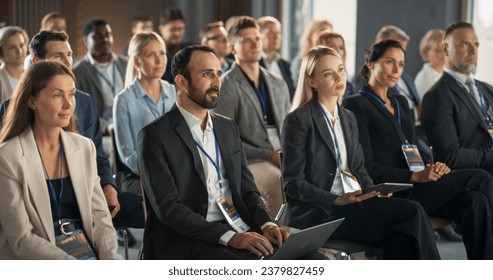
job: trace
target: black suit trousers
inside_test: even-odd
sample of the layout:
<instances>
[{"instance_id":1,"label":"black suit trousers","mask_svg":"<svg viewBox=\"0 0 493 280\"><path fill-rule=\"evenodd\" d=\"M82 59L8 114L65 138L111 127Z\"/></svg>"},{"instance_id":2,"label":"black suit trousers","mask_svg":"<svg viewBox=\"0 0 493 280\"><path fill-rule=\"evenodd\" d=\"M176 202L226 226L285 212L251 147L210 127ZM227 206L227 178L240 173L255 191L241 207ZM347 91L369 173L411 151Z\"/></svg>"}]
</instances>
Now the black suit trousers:
<instances>
[{"instance_id":1,"label":"black suit trousers","mask_svg":"<svg viewBox=\"0 0 493 280\"><path fill-rule=\"evenodd\" d=\"M434 243L433 233L431 226L425 227L421 225L429 223L428 215L418 203L407 199L395 198L372 198L364 201L343 206L333 206L333 215L336 217L345 217L345 220L334 233L330 238L336 240L349 240L357 242L376 243L382 246L384 258L397 260L418 259L441 259Z\"/></svg>"},{"instance_id":2,"label":"black suit trousers","mask_svg":"<svg viewBox=\"0 0 493 280\"><path fill-rule=\"evenodd\" d=\"M454 219L456 224L461 225L461 231L466 249L468 258L471 259L493 259L493 217L492 213L493 207L493 177L487 172L480 169L465 169L453 171L442 177L439 181L422 184L416 184L408 198L418 201L423 207L429 216L435 216L450 219Z\"/></svg>"}]
</instances>

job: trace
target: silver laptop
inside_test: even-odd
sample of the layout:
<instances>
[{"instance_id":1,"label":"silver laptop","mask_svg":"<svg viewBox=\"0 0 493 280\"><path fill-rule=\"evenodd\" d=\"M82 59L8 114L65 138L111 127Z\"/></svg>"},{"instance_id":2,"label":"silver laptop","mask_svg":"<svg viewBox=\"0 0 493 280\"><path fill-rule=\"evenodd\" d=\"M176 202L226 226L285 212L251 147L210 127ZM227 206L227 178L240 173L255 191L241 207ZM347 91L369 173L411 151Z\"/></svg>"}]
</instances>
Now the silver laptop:
<instances>
[{"instance_id":1,"label":"silver laptop","mask_svg":"<svg viewBox=\"0 0 493 280\"><path fill-rule=\"evenodd\" d=\"M335 220L312 227L301 230L297 230L293 231L287 240L285 240L281 247L274 248L274 253L266 257L259 257L248 251L244 250L226 250L230 253L245 259L251 260L255 259L274 260L292 260L300 258L315 252L322 246L344 220L344 218Z\"/></svg>"}]
</instances>

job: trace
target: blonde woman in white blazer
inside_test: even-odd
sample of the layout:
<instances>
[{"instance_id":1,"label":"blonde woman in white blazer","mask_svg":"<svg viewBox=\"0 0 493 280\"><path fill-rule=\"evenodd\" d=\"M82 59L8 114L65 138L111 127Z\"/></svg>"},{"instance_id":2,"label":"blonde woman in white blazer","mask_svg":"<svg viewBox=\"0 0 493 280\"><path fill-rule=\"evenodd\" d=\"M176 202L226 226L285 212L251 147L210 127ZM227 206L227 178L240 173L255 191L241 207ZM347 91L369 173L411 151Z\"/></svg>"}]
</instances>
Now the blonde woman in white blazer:
<instances>
[{"instance_id":1,"label":"blonde woman in white blazer","mask_svg":"<svg viewBox=\"0 0 493 280\"><path fill-rule=\"evenodd\" d=\"M117 253L117 245L115 232L104 196L100 187L97 173L95 148L91 141L75 133L75 79L70 69L56 62L40 62L31 66L14 93L0 133L0 259L74 259L74 257L58 247L55 243L56 232L60 234L57 220L68 218L78 218L77 223L84 232L99 259L122 259ZM59 181L64 196L60 195L52 185ZM55 203L57 195L63 206ZM62 210L53 212L53 208Z\"/></svg>"}]
</instances>

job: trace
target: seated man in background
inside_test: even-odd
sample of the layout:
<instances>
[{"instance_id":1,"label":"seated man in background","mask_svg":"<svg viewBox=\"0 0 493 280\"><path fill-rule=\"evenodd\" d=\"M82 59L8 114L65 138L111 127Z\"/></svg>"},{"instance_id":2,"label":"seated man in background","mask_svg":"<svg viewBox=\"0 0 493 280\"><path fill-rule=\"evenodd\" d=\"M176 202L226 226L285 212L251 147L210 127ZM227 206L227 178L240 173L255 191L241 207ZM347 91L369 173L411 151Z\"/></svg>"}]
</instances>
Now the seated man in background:
<instances>
[{"instance_id":1,"label":"seated man in background","mask_svg":"<svg viewBox=\"0 0 493 280\"><path fill-rule=\"evenodd\" d=\"M237 259L235 249L247 250L258 256L272 255L273 249L271 243L280 246L289 233L273 223L261 199L247 165L237 130L233 121L209 111L216 106L220 92L221 84L219 77L221 73L219 61L211 48L204 46L189 46L176 54L172 62L172 70L178 95L176 104L170 111L142 129L138 138L139 168L150 207L144 237L144 258L149 259Z\"/></svg>"},{"instance_id":2,"label":"seated man in background","mask_svg":"<svg viewBox=\"0 0 493 280\"><path fill-rule=\"evenodd\" d=\"M235 57L235 62L229 71L222 76L221 80L223 85L215 112L232 118L238 126L240 137L243 143L250 170L253 174L257 186L260 192L265 199L267 207L271 216L276 216L282 204L282 191L279 178L281 176L279 155L280 143L279 139L281 124L290 106L288 87L283 79L277 76L273 75L259 64L262 50L262 43L258 25L253 17L243 16L235 21L229 32L229 39L232 45L232 52Z\"/></svg>"},{"instance_id":3,"label":"seated man in background","mask_svg":"<svg viewBox=\"0 0 493 280\"><path fill-rule=\"evenodd\" d=\"M229 70L231 66L234 61L226 57L231 51L231 47L228 41L228 34L226 30L222 21L217 22L209 23L202 29L199 35L201 39L201 44L210 48L214 49L216 55L220 62L222 72L224 73Z\"/></svg>"},{"instance_id":4,"label":"seated man in background","mask_svg":"<svg viewBox=\"0 0 493 280\"><path fill-rule=\"evenodd\" d=\"M262 56L260 62L261 66L269 70L271 73L283 78L288 87L291 101L293 97L295 89L292 79L292 74L290 68L291 66L289 62L282 58L279 52L281 48L282 40L282 26L280 21L274 17L266 16L257 19L257 25L258 23L262 42Z\"/></svg>"}]
</instances>

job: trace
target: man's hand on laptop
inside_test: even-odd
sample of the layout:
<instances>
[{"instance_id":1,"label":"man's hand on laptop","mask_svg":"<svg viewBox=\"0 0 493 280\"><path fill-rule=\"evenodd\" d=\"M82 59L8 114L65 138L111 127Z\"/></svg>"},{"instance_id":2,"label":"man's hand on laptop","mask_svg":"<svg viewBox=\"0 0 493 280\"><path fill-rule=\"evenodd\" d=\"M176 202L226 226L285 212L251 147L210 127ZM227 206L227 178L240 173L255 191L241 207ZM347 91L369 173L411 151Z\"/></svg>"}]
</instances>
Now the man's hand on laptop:
<instances>
[{"instance_id":1,"label":"man's hand on laptop","mask_svg":"<svg viewBox=\"0 0 493 280\"><path fill-rule=\"evenodd\" d=\"M248 250L258 256L267 256L273 253L273 248L268 239L260 234L253 232L247 232L243 233L235 233L229 241L227 245L237 249L244 249Z\"/></svg>"},{"instance_id":2,"label":"man's hand on laptop","mask_svg":"<svg viewBox=\"0 0 493 280\"><path fill-rule=\"evenodd\" d=\"M270 226L266 226L263 230L263 235L272 243L278 246L279 247L282 245L283 241L287 239L290 235L288 231L283 228L277 226L269 225Z\"/></svg>"}]
</instances>

